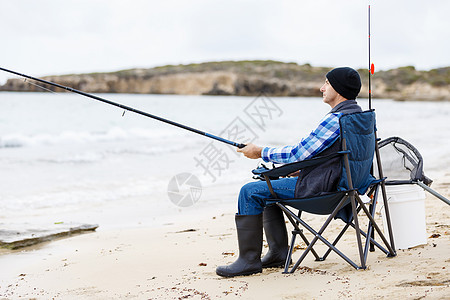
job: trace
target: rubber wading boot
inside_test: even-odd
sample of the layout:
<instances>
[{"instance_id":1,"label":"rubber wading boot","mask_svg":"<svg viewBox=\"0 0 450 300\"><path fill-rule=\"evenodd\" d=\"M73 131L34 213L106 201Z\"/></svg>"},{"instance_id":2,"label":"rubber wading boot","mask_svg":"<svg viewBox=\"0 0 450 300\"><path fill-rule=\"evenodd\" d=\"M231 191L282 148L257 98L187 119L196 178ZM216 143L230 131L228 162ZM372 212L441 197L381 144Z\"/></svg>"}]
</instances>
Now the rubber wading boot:
<instances>
[{"instance_id":1,"label":"rubber wading boot","mask_svg":"<svg viewBox=\"0 0 450 300\"><path fill-rule=\"evenodd\" d=\"M263 236L262 229L262 214L257 215L236 215L235 220L237 232L239 251L239 257L235 262L229 265L217 267L216 272L219 275L225 277L232 277L236 276L249 275L262 272L261 256L262 248L262 240Z\"/></svg>"},{"instance_id":2,"label":"rubber wading boot","mask_svg":"<svg viewBox=\"0 0 450 300\"><path fill-rule=\"evenodd\" d=\"M282 210L276 205L272 205L265 208L263 215L263 225L267 241L269 246L269 250L266 255L262 259L262 268L279 267L283 267L285 263L289 248L288 243L288 239L285 221Z\"/></svg>"}]
</instances>

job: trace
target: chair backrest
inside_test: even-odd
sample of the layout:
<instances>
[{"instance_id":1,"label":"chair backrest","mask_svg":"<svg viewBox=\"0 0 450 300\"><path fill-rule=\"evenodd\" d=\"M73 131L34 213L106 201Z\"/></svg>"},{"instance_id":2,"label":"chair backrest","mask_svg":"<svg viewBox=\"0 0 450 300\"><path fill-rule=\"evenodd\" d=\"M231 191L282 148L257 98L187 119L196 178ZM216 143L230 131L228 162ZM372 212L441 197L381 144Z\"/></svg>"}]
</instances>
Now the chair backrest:
<instances>
[{"instance_id":1,"label":"chair backrest","mask_svg":"<svg viewBox=\"0 0 450 300\"><path fill-rule=\"evenodd\" d=\"M343 150L350 150L348 157L353 188L357 189L360 194L362 194L366 192L368 188L375 180L370 171L372 166L375 149L375 112L371 110L369 111L354 113L345 115L340 118L340 136ZM343 164L343 172L338 186L340 190L345 190L349 188L349 184L347 178L345 164ZM345 146L343 144L345 139Z\"/></svg>"}]
</instances>

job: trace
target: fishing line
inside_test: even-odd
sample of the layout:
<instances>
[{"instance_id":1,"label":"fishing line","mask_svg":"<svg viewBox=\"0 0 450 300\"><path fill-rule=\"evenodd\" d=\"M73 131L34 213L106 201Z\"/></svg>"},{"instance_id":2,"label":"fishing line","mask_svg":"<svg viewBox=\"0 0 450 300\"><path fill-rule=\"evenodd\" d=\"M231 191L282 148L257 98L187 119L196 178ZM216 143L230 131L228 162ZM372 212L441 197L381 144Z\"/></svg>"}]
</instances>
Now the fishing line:
<instances>
[{"instance_id":1,"label":"fishing line","mask_svg":"<svg viewBox=\"0 0 450 300\"><path fill-rule=\"evenodd\" d=\"M245 144L239 143L234 142L211 134L176 122L142 111L131 107L102 98L88 93L65 86L52 82L34 77L14 71L0 67L0 70L39 82L60 88L68 91L88 97L98 101L118 107L124 110L123 116L126 111L130 111L151 118L195 133L208 137L227 144L240 148L247 146Z\"/></svg>"},{"instance_id":2,"label":"fishing line","mask_svg":"<svg viewBox=\"0 0 450 300\"><path fill-rule=\"evenodd\" d=\"M24 78L24 82L25 82L32 85L42 89L49 92L56 94L57 93L49 89L45 88L45 87L32 82L33 81L28 81L27 78Z\"/></svg>"}]
</instances>

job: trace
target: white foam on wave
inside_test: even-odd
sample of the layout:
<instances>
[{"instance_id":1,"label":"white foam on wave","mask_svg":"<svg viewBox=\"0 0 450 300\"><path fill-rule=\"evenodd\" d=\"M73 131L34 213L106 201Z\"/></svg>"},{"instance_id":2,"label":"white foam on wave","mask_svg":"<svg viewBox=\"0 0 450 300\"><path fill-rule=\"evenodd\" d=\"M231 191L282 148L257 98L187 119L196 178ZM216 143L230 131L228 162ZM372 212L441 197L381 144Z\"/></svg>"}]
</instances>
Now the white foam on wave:
<instances>
[{"instance_id":1,"label":"white foam on wave","mask_svg":"<svg viewBox=\"0 0 450 300\"><path fill-rule=\"evenodd\" d=\"M92 143L99 142L118 141L122 141L130 139L162 139L175 138L181 134L172 130L155 130L140 128L122 129L124 128L114 127L107 131L101 132L73 131L66 131L54 134L44 133L29 135L17 133L7 134L1 137L0 138L0 148L28 147L46 145L73 144Z\"/></svg>"},{"instance_id":2,"label":"white foam on wave","mask_svg":"<svg viewBox=\"0 0 450 300\"><path fill-rule=\"evenodd\" d=\"M95 163L115 156L128 155L136 157L143 156L155 156L164 154L175 153L188 150L194 146L192 142L191 144L185 144L181 146L176 145L162 146L154 146L154 145L146 147L142 146L137 148L132 146L125 148L108 149L108 150L101 149L93 151L86 151L78 153L67 153L52 157L47 157L36 160L37 162L55 164L84 164Z\"/></svg>"},{"instance_id":3,"label":"white foam on wave","mask_svg":"<svg viewBox=\"0 0 450 300\"><path fill-rule=\"evenodd\" d=\"M95 152L84 152L86 153L81 153L61 156L52 158L40 159L39 162L49 163L64 164L69 164L92 163L97 162L105 158L107 156L103 153Z\"/></svg>"}]
</instances>

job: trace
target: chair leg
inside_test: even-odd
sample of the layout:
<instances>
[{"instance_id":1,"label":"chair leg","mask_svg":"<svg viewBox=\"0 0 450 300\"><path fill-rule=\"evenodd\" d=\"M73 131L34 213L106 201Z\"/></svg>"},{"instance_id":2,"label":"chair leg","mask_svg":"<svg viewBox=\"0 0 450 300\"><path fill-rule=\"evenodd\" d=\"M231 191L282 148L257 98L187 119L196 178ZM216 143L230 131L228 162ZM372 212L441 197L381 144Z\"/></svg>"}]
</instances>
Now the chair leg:
<instances>
[{"instance_id":1,"label":"chair leg","mask_svg":"<svg viewBox=\"0 0 450 300\"><path fill-rule=\"evenodd\" d=\"M374 239L374 232L372 222L369 221L367 232L367 235L370 236L370 240L369 238L366 238L365 253L365 255L367 255L367 251L373 252L375 251L375 247L373 242L372 242ZM373 203L368 206L372 217L376 216L375 215L375 212L376 202ZM369 250L368 248L369 246Z\"/></svg>"},{"instance_id":2,"label":"chair leg","mask_svg":"<svg viewBox=\"0 0 450 300\"><path fill-rule=\"evenodd\" d=\"M364 259L367 263L368 252L374 252L375 250L373 240L374 242L374 234L372 222L369 220L367 228L367 234L364 234L362 230L361 229L361 233L366 239L364 247ZM374 216L376 203L372 203L369 205L369 209L372 217ZM358 210L359 208L358 213L361 209L361 205L359 205Z\"/></svg>"},{"instance_id":3,"label":"chair leg","mask_svg":"<svg viewBox=\"0 0 450 300\"><path fill-rule=\"evenodd\" d=\"M375 252L375 246L379 249L386 254L389 254L389 251L376 242L374 238L374 227L371 221L369 221L367 235L364 231L360 230L360 233L366 238L366 242L364 250L364 260L367 261L368 251L368 245L370 245L370 252ZM372 218L374 218L376 210L376 203L378 190L378 186L372 188L368 194L371 195L375 192L373 199L373 203L369 207ZM352 218L341 231L339 235L338 235L333 243L334 247L335 246L350 226L356 230L355 226L352 222L354 218ZM325 260L332 250L330 247L323 256L323 260ZM357 208L358 215L362 208L359 204ZM370 235L370 238L366 237Z\"/></svg>"},{"instance_id":4,"label":"chair leg","mask_svg":"<svg viewBox=\"0 0 450 300\"><path fill-rule=\"evenodd\" d=\"M374 239L370 238L370 242L372 243L383 252L386 254L389 254L389 251L382 246L377 242ZM360 229L360 233L366 238L368 237L368 234L361 230ZM351 224L348 224L351 226L356 230L355 226L352 222Z\"/></svg>"},{"instance_id":5,"label":"chair leg","mask_svg":"<svg viewBox=\"0 0 450 300\"><path fill-rule=\"evenodd\" d=\"M366 242L364 250L364 258L366 262L368 254L367 249L369 243L370 245L370 252L376 251L375 250L375 246L380 249L380 250L386 254L390 253L378 243L375 241L374 237L374 233L373 226L371 222L369 222L367 234L365 232L361 230L360 232L366 239ZM336 238L332 244L334 246L335 246L345 233L348 229L350 226L356 230L355 226L352 222L354 218L352 218L349 223L347 223ZM376 205L370 205L371 216L375 215L376 208L375 210ZM323 260L325 260L331 252L332 250L330 247L326 252L323 257ZM358 206L357 211L358 215L361 210L361 206ZM371 238L367 238L368 234Z\"/></svg>"},{"instance_id":6,"label":"chair leg","mask_svg":"<svg viewBox=\"0 0 450 300\"><path fill-rule=\"evenodd\" d=\"M341 231L339 235L336 238L332 244L334 247L342 237L347 230L350 225L348 222ZM333 249L329 248L328 249L324 255L323 254L322 260L325 260L331 252L332 250Z\"/></svg>"},{"instance_id":7,"label":"chair leg","mask_svg":"<svg viewBox=\"0 0 450 300\"><path fill-rule=\"evenodd\" d=\"M358 248L358 250L360 257L361 266L360 268L364 269L366 268L366 264L362 247L362 243L359 224L358 215L357 216L358 213L356 209L356 199L360 197L353 190L350 195L350 200L352 208L353 215L353 219L355 226L356 232L356 236ZM361 203L363 202L361 201L357 201ZM364 204L360 204L363 206L364 208Z\"/></svg>"},{"instance_id":8,"label":"chair leg","mask_svg":"<svg viewBox=\"0 0 450 300\"><path fill-rule=\"evenodd\" d=\"M370 235L372 240L376 239L375 238L375 235L373 229L373 227L370 227L371 230ZM374 253L375 249L373 242L370 242L370 246L369 251ZM372 213L375 209L375 205L371 204L369 207Z\"/></svg>"},{"instance_id":9,"label":"chair leg","mask_svg":"<svg viewBox=\"0 0 450 300\"><path fill-rule=\"evenodd\" d=\"M342 258L348 263L356 269L361 268L357 265L340 251L333 245L320 235L325 231L328 226L334 217L341 208L348 198L346 196L335 209L332 214L328 217L326 221L318 232L317 232L301 219L299 218L288 209L280 204L280 206L283 210L309 231L315 236L311 242L293 267L289 273L293 273L298 267L304 259L309 252L312 251L314 245L319 239L330 248L334 251Z\"/></svg>"},{"instance_id":10,"label":"chair leg","mask_svg":"<svg viewBox=\"0 0 450 300\"><path fill-rule=\"evenodd\" d=\"M292 231L293 237L291 241L291 244L289 248L288 256L286 260L285 267L285 273L287 273L288 268L291 261L291 258L295 244L295 234L299 234L302 239L308 247L311 244L303 233L303 230L298 227L299 223L299 222L293 219L296 217L300 218L301 214L301 211L298 212L298 216L284 206L278 203L276 204L280 207L287 217L292 225L294 226L294 230ZM321 258L314 249L315 248L311 248L311 252L314 256L317 262L322 260Z\"/></svg>"},{"instance_id":11,"label":"chair leg","mask_svg":"<svg viewBox=\"0 0 450 300\"><path fill-rule=\"evenodd\" d=\"M340 251L334 246L324 238L321 235L331 221L330 217L327 221L317 233L314 229L313 229L303 222L302 225L306 227L309 231L315 235L315 236L308 247L307 248L303 253L302 255L298 260L289 273L293 273L298 267L312 248L316 242L320 239L320 240L334 251L342 258L346 261L352 266L356 269L362 268L357 265Z\"/></svg>"},{"instance_id":12,"label":"chair leg","mask_svg":"<svg viewBox=\"0 0 450 300\"><path fill-rule=\"evenodd\" d=\"M379 227L376 223L374 219L370 213L362 202L358 197L357 199L358 201L364 211L364 212L369 219L369 220L372 224L374 228L375 229L385 245L388 248L389 252L388 256L391 257L396 256L396 252L393 249L390 243L388 242L383 233Z\"/></svg>"},{"instance_id":13,"label":"chair leg","mask_svg":"<svg viewBox=\"0 0 450 300\"><path fill-rule=\"evenodd\" d=\"M367 195L372 198L372 202L369 206L369 208L371 212L372 217L376 216L375 215L375 210L378 194L378 190L379 184L375 184L370 190L368 194ZM373 243L374 242L370 242L370 246L369 250L370 252L374 252L375 251L375 247ZM375 235L373 229L373 227L370 227L372 230L370 235L372 240L375 240ZM371 224L369 221L369 226L371 226Z\"/></svg>"},{"instance_id":14,"label":"chair leg","mask_svg":"<svg viewBox=\"0 0 450 300\"><path fill-rule=\"evenodd\" d=\"M287 257L285 263L285 267L283 273L283 274L287 274L289 269L289 264L290 264L293 251L295 244L296 234L301 231L294 230L293 232L292 230L292 236L290 245Z\"/></svg>"},{"instance_id":15,"label":"chair leg","mask_svg":"<svg viewBox=\"0 0 450 300\"><path fill-rule=\"evenodd\" d=\"M324 259L318 255L316 251L315 252L314 248L311 248L311 252L314 256L316 261L323 261ZM303 232L304 231L300 230L299 234L304 242L308 247L310 244L310 243L306 237L303 233Z\"/></svg>"}]
</instances>

